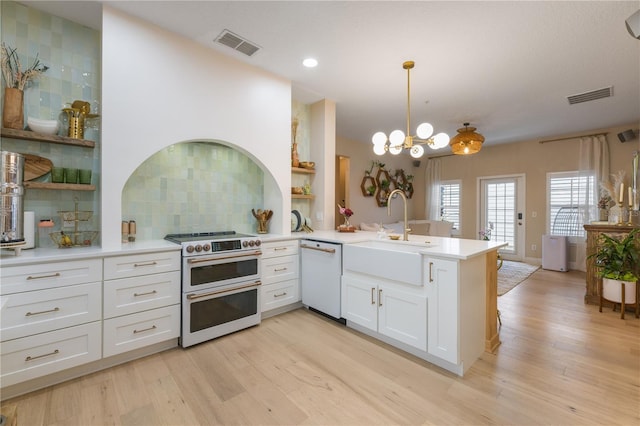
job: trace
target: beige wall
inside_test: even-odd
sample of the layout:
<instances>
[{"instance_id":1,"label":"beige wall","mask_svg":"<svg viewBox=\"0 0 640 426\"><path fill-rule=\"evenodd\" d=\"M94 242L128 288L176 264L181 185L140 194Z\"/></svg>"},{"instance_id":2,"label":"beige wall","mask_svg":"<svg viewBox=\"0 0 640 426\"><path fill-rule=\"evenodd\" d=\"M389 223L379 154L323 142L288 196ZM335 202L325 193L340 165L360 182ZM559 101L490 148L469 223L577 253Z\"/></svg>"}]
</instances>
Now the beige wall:
<instances>
[{"instance_id":1,"label":"beige wall","mask_svg":"<svg viewBox=\"0 0 640 426\"><path fill-rule=\"evenodd\" d=\"M546 232L546 176L548 172L572 171L578 169L578 153L579 139L565 140L540 144L538 140L485 147L477 154L468 157L449 155L441 157L442 180L458 179L462 180L462 213L461 218L462 238L476 239L477 235L477 178L482 177L516 174L525 174L526 184L525 215L526 213L525 258L541 258L541 238ZM388 221L386 217L386 209L376 207L374 200L362 196L359 189L359 183L370 161L376 157L370 150L370 144L339 139L337 153L351 157L351 200L360 221ZM631 172L631 159L634 152L640 149L639 139L623 143L619 142L617 133L631 128L637 131L640 123L631 123L623 126L607 129L595 129L593 133L608 132L611 163L610 167L611 173L626 169L629 183ZM412 167L411 158L403 155L393 158L388 154L383 157L378 157L392 168L402 167L416 176L416 193L410 204L410 217L424 218L424 169L428 160L423 159L419 168ZM534 253L531 249L531 244L537 244L537 249ZM537 212L537 218L530 217L533 211ZM397 219L401 210L394 210ZM398 165L392 165L392 161L398 161Z\"/></svg>"}]
</instances>

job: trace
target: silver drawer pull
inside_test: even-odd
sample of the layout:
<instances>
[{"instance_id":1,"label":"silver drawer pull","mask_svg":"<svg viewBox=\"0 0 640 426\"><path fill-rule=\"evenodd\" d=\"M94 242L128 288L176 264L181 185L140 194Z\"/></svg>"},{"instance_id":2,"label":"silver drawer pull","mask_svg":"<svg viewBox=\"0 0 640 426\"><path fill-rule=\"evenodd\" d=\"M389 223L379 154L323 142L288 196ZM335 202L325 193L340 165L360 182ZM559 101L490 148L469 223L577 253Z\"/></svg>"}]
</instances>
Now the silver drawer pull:
<instances>
[{"instance_id":1,"label":"silver drawer pull","mask_svg":"<svg viewBox=\"0 0 640 426\"><path fill-rule=\"evenodd\" d=\"M274 272L276 272L286 271L288 269L285 267L281 268L276 268L275 267Z\"/></svg>"},{"instance_id":2,"label":"silver drawer pull","mask_svg":"<svg viewBox=\"0 0 640 426\"><path fill-rule=\"evenodd\" d=\"M153 290L148 292L142 293L134 293L133 296L136 297L144 296L154 294L158 293L157 292L156 290Z\"/></svg>"},{"instance_id":3,"label":"silver drawer pull","mask_svg":"<svg viewBox=\"0 0 640 426\"><path fill-rule=\"evenodd\" d=\"M55 308L48 310L36 312L28 312L24 315L26 316L30 316L42 314L55 312L60 311L60 309L59 307L55 307Z\"/></svg>"},{"instance_id":4,"label":"silver drawer pull","mask_svg":"<svg viewBox=\"0 0 640 426\"><path fill-rule=\"evenodd\" d=\"M316 247L304 244L301 244L300 247L303 248L311 249L319 251L321 251L329 253L335 253L336 251L335 249L331 248L332 249Z\"/></svg>"},{"instance_id":5,"label":"silver drawer pull","mask_svg":"<svg viewBox=\"0 0 640 426\"><path fill-rule=\"evenodd\" d=\"M275 251L287 250L287 247L278 247L274 248L274 252Z\"/></svg>"},{"instance_id":6,"label":"silver drawer pull","mask_svg":"<svg viewBox=\"0 0 640 426\"><path fill-rule=\"evenodd\" d=\"M137 267L152 266L157 265L157 262L155 261L151 262L145 263L136 263L132 266Z\"/></svg>"},{"instance_id":7,"label":"silver drawer pull","mask_svg":"<svg viewBox=\"0 0 640 426\"><path fill-rule=\"evenodd\" d=\"M40 279L58 277L62 275L60 273L56 273L54 274L39 276L29 276L28 275L27 280L31 280Z\"/></svg>"},{"instance_id":8,"label":"silver drawer pull","mask_svg":"<svg viewBox=\"0 0 640 426\"><path fill-rule=\"evenodd\" d=\"M280 297L288 295L286 294L288 293L284 292L280 294L274 294L274 297L277 297L275 298Z\"/></svg>"},{"instance_id":9,"label":"silver drawer pull","mask_svg":"<svg viewBox=\"0 0 640 426\"><path fill-rule=\"evenodd\" d=\"M45 357L58 354L59 352L59 350L57 349L53 351L53 352L45 354L32 357L33 356L27 356L25 359L25 361L31 361Z\"/></svg>"},{"instance_id":10,"label":"silver drawer pull","mask_svg":"<svg viewBox=\"0 0 640 426\"><path fill-rule=\"evenodd\" d=\"M135 330L134 328L133 333L136 334L141 333L147 331L153 330L157 328L158 327L154 325L150 327L145 329L139 330Z\"/></svg>"}]
</instances>

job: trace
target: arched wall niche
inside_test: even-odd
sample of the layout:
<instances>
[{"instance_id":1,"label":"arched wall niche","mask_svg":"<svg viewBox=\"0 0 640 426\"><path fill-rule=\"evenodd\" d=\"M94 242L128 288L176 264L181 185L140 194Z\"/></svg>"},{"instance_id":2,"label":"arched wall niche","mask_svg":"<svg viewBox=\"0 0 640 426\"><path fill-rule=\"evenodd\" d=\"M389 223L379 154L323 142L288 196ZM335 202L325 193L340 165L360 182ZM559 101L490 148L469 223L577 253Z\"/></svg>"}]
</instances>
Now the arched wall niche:
<instances>
[{"instance_id":1,"label":"arched wall niche","mask_svg":"<svg viewBox=\"0 0 640 426\"><path fill-rule=\"evenodd\" d=\"M211 139L182 141L165 147L152 154L135 169L128 178L122 190L122 220L135 220L137 227L136 240L162 239L166 234L173 233L222 231L232 230L243 233L256 233L256 223L250 209L271 209L277 212L280 201L275 205L266 205L265 199L274 199L265 196L265 188L278 188L275 179L262 162L247 151L229 142ZM278 222L274 221L271 225L278 227ZM281 200L282 192L278 191Z\"/></svg>"}]
</instances>

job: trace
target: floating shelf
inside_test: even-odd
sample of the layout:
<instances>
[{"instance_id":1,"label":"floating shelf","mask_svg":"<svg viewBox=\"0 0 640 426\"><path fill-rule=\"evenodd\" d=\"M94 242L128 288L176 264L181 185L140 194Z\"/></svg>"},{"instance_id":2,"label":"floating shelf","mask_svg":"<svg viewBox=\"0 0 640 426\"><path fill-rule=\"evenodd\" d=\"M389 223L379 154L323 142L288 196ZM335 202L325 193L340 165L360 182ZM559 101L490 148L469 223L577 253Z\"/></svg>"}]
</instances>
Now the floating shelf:
<instances>
[{"instance_id":1,"label":"floating shelf","mask_svg":"<svg viewBox=\"0 0 640 426\"><path fill-rule=\"evenodd\" d=\"M25 189L34 189L57 190L67 190L90 191L96 191L96 185L78 184L59 183L39 182L27 181L22 183Z\"/></svg>"},{"instance_id":2,"label":"floating shelf","mask_svg":"<svg viewBox=\"0 0 640 426\"><path fill-rule=\"evenodd\" d=\"M91 148L95 148L95 142L90 140L78 139L62 136L41 134L31 131L2 128L0 135L3 137L18 139L29 140L74 146Z\"/></svg>"},{"instance_id":3,"label":"floating shelf","mask_svg":"<svg viewBox=\"0 0 640 426\"><path fill-rule=\"evenodd\" d=\"M292 173L309 174L314 174L316 173L315 169L308 169L296 167L292 167L291 169Z\"/></svg>"},{"instance_id":4,"label":"floating shelf","mask_svg":"<svg viewBox=\"0 0 640 426\"><path fill-rule=\"evenodd\" d=\"M291 198L294 199L314 199L315 197L314 195L310 194L311 195L297 194L291 194Z\"/></svg>"}]
</instances>

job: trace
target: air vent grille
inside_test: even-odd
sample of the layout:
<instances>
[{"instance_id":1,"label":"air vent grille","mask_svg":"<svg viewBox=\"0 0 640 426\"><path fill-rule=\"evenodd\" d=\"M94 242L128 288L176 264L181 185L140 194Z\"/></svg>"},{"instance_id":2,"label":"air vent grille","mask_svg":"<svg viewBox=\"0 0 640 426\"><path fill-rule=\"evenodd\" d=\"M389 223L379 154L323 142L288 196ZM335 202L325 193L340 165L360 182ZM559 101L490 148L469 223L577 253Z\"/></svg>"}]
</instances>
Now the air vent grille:
<instances>
[{"instance_id":1,"label":"air vent grille","mask_svg":"<svg viewBox=\"0 0 640 426\"><path fill-rule=\"evenodd\" d=\"M215 42L222 44L248 56L254 55L261 48L254 43L253 43L225 29L215 40Z\"/></svg>"},{"instance_id":2,"label":"air vent grille","mask_svg":"<svg viewBox=\"0 0 640 426\"><path fill-rule=\"evenodd\" d=\"M613 86L603 88L575 95L567 96L568 101L570 105L586 102L609 97L613 96Z\"/></svg>"}]
</instances>

